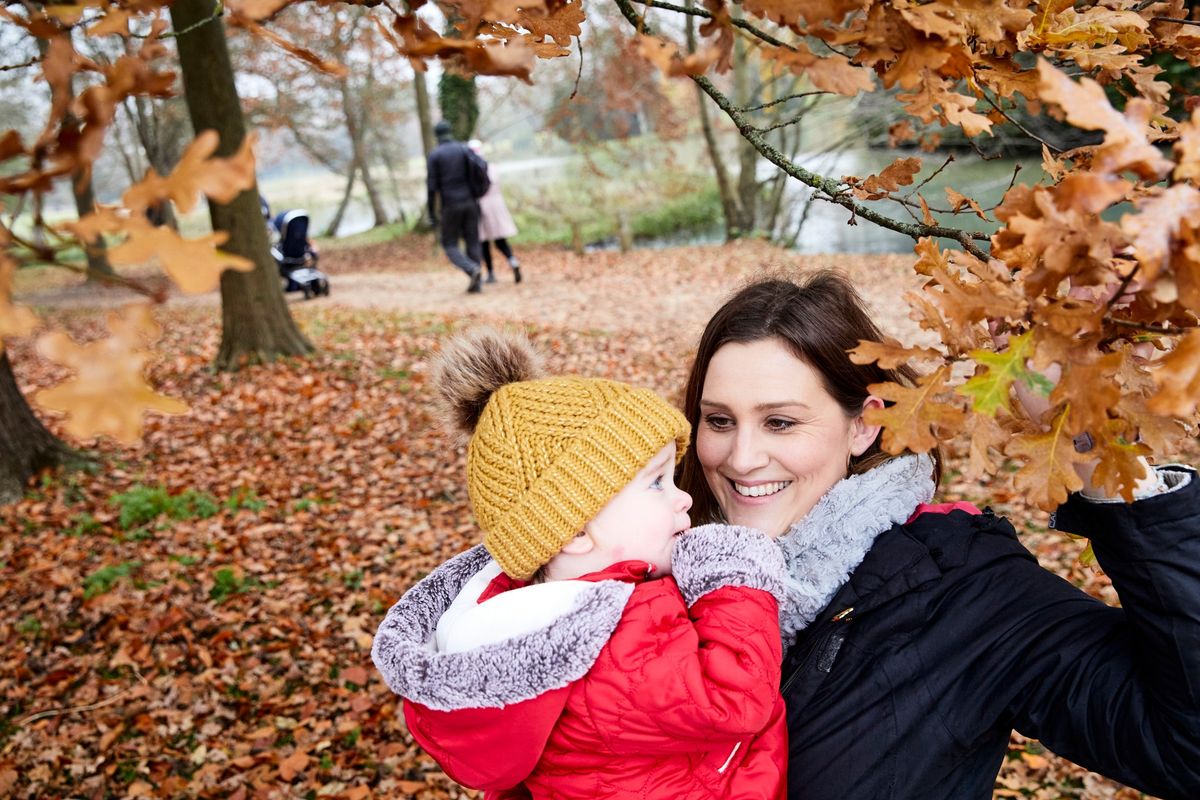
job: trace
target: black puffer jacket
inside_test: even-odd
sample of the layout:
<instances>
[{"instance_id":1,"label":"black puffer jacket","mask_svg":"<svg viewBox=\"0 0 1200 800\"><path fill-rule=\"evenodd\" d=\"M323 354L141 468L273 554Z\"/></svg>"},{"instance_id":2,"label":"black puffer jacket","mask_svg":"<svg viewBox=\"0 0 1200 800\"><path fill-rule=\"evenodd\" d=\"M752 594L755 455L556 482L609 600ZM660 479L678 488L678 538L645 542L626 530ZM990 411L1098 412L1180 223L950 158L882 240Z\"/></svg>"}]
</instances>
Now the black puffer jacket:
<instances>
[{"instance_id":1,"label":"black puffer jacket","mask_svg":"<svg viewBox=\"0 0 1200 800\"><path fill-rule=\"evenodd\" d=\"M928 513L883 532L817 620L799 633L783 670L789 734L789 797L793 800L987 800L1013 728L1079 764L1158 797L1200 799L1200 481L1194 473L1186 487L1132 504L1096 504L1075 496L1058 511L1058 527L1092 536L1096 555L1118 591L1124 608L1107 607L1040 567L1005 520L990 514Z\"/></svg>"},{"instance_id":2,"label":"black puffer jacket","mask_svg":"<svg viewBox=\"0 0 1200 800\"><path fill-rule=\"evenodd\" d=\"M467 178L468 149L466 144L451 139L439 143L435 149L430 152L427 163L427 205L431 217L436 215L437 209L435 198L440 196L440 208L448 209L477 203L471 192Z\"/></svg>"}]
</instances>

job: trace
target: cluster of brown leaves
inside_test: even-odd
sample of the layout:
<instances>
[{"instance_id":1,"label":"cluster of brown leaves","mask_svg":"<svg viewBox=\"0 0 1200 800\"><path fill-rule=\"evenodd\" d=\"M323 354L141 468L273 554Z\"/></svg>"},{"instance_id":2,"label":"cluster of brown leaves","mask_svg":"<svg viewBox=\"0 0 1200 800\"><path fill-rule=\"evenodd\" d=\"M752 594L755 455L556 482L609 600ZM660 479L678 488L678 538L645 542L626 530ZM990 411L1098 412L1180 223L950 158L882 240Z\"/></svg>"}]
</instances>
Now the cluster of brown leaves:
<instances>
[{"instance_id":1,"label":"cluster of brown leaves","mask_svg":"<svg viewBox=\"0 0 1200 800\"><path fill-rule=\"evenodd\" d=\"M1046 170L1059 180L1052 186L1014 186L994 213L1005 225L992 238L992 259L986 262L960 251L941 251L932 240L921 240L916 270L928 279L923 291L908 296L922 326L937 334L942 348L917 350L864 343L856 352L856 360L894 364L914 359L943 363L913 387L881 386L877 391L894 405L872 416L887 426L884 445L893 452L930 449L938 439L965 432L971 437L972 469L978 473L995 471L997 451L1025 462L1017 481L1039 505L1051 509L1082 484L1072 465L1091 457L1076 454L1072 439L1086 432L1094 438L1102 464L1095 479L1109 491L1129 497L1144 472L1140 457L1174 450L1195 424L1200 391L1200 248L1200 191L1194 182L1200 149L1200 112L1175 128L1174 158L1168 158L1152 143L1166 134L1149 124L1153 109L1148 100L1132 99L1123 113L1113 109L1099 85L1086 78L1077 83L1043 60L1038 66L1044 99L1054 102L1074 125L1104 132L1104 141L1055 160L1046 154ZM1048 395L1043 413L1028 414L1029 403L1013 403L1018 392ZM1136 208L1114 222L1100 216L1113 205L1129 199ZM951 367L960 362L971 368L966 380L955 380ZM1181 340L1165 354L1157 354L1171 333ZM1057 386L1042 376L1062 369ZM993 347L997 332L1008 343Z\"/></svg>"},{"instance_id":2,"label":"cluster of brown leaves","mask_svg":"<svg viewBox=\"0 0 1200 800\"><path fill-rule=\"evenodd\" d=\"M463 458L428 413L427 361L443 337L475 319L305 306L295 308L298 323L319 347L320 355L222 375L205 369L217 347L218 323L202 310L169 308L157 312L166 346L150 367L152 382L191 405L190 415L150 419L142 444L120 449L99 441L109 467L94 475L47 479L32 497L0 512L0 586L0 786L5 796L286 797L410 797L433 800L476 796L454 785L413 742L369 660L370 636L390 603L436 564L477 541L462 485ZM617 276L607 300L616 328L591 317L575 326L526 325L552 370L605 376L646 385L677 398L696 332L648 337L626 314L629 281L660 275L686 285L708 281L714 299L763 261L782 257L749 246L707 251L722 279L695 275L696 251L603 261ZM1093 798L1120 797L1118 788L1016 739L998 790ZM200 491L219 502L214 516L162 515L142 524L121 525L119 494L136 486L162 486L174 498ZM1078 566L1080 544L1035 527L1024 539L1044 563L1099 597L1113 600L1108 580ZM944 494L1031 518L1021 497L1002 487L962 479L963 455L953 455ZM579 285L583 266L570 256L533 256L547 293ZM22 385L46 389L62 379L62 370L31 357L23 340L12 345ZM76 341L101 341L106 323L97 312L72 312L64 318Z\"/></svg>"},{"instance_id":3,"label":"cluster of brown leaves","mask_svg":"<svg viewBox=\"0 0 1200 800\"><path fill-rule=\"evenodd\" d=\"M27 8L24 15L0 8L0 16L48 43L39 67L53 98L45 128L37 140L27 146L13 129L0 136L0 160L7 168L0 180L0 193L16 196L22 204L33 197L34 224L46 244L19 235L14 228L16 217L0 225L0 349L8 339L48 328L39 338L39 352L77 372L74 379L34 398L42 407L72 414L68 430L78 438L104 433L128 443L139 437L144 411L179 412L186 406L150 391L141 373L151 330L142 321L148 313L146 305L113 317L111 337L85 346L75 345L53 322L12 301L12 279L19 264L33 260L59 262L59 254L73 247L87 248L104 236L109 262L116 267L157 263L184 294L212 291L224 269L250 270L253 262L218 250L228 237L223 231L188 239L169 227L152 225L145 212L152 207L168 201L187 214L202 195L222 204L255 185L254 139L250 135L230 158L212 157L219 143L215 131L200 131L170 174L162 177L152 170L125 192L119 205L100 206L77 221L52 226L41 217L41 199L59 179L87 179L120 103L133 96L164 97L175 92L176 75L158 66L170 53L159 38L167 26L155 18L140 46L107 65L83 57L73 46L71 32L81 22L86 5ZM130 36L129 22L135 11L106 3L94 4L106 12L85 29L88 36ZM142 282L114 279L140 288L150 301L161 302L166 294ZM76 95L72 87L80 73L99 76ZM151 3L136 11L153 16L160 8Z\"/></svg>"}]
</instances>

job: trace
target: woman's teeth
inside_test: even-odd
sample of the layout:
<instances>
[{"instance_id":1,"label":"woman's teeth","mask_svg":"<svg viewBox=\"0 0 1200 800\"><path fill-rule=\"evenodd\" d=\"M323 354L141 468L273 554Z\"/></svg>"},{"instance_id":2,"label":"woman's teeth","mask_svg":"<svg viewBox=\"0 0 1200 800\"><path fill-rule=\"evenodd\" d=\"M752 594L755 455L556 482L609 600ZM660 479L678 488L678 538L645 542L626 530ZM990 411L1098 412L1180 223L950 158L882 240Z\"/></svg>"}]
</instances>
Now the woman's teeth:
<instances>
[{"instance_id":1,"label":"woman's teeth","mask_svg":"<svg viewBox=\"0 0 1200 800\"><path fill-rule=\"evenodd\" d=\"M732 481L735 490L738 494L747 497L760 497L770 495L779 492L789 485L791 481L776 482L751 486L746 486Z\"/></svg>"}]
</instances>

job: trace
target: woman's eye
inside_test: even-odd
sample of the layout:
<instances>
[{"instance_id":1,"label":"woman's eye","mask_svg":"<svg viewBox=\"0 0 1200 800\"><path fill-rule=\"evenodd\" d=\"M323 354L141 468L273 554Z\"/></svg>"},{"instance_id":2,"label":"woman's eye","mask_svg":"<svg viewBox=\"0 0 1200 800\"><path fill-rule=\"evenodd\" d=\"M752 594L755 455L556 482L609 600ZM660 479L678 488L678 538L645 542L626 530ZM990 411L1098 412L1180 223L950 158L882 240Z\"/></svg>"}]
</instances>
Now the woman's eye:
<instances>
[{"instance_id":1,"label":"woman's eye","mask_svg":"<svg viewBox=\"0 0 1200 800\"><path fill-rule=\"evenodd\" d=\"M727 430L733 426L733 420L725 415L709 415L704 418L705 424L711 429L717 431Z\"/></svg>"},{"instance_id":2,"label":"woman's eye","mask_svg":"<svg viewBox=\"0 0 1200 800\"><path fill-rule=\"evenodd\" d=\"M777 418L769 418L765 424L768 430L776 432L780 432L788 430L797 424L792 420Z\"/></svg>"}]
</instances>

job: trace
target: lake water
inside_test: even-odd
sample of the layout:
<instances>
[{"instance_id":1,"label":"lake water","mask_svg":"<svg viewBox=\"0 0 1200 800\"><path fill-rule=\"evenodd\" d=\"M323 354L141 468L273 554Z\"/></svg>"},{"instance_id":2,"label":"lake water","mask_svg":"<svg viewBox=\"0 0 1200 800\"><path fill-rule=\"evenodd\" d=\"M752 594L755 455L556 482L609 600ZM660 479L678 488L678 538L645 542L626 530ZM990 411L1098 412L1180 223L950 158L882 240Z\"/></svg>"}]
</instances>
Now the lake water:
<instances>
[{"instance_id":1,"label":"lake water","mask_svg":"<svg viewBox=\"0 0 1200 800\"><path fill-rule=\"evenodd\" d=\"M1011 159L982 160L971 152L955 154L955 161L918 190L932 208L947 209L951 206L944 191L947 185L975 200L986 211L999 203L1013 179L1014 169L1020 164L1017 182L1032 183L1043 177L1038 159L1019 161ZM796 251L804 253L851 252L855 253L910 252L914 242L908 237L859 218L855 225L847 224L851 214L840 205L814 200L796 244ZM924 167L916 177L918 184L945 162L948 155L861 149L846 151L835 156L816 154L803 155L797 162L814 172L835 177L850 175L862 177L879 172L898 157L921 157ZM552 174L570 171L571 157L543 157L499 162L495 166L509 183L523 173L537 175L542 181ZM654 240L638 240L637 247L663 247L723 241L723 229L717 219L710 230L684 232ZM357 198L350 203L338 233L342 237L369 229L374 221L369 205ZM958 214L934 214L946 226L992 233L997 223L981 220L966 208ZM792 206L789 230L793 230L811 189L794 179L789 181L785 196ZM920 209L907 210L891 200L863 204L893 219L911 223L920 219ZM334 213L334 203L309 207L315 230L322 232ZM423 184L420 196L407 205L405 212L410 215L423 212ZM760 162L759 179L768 178L777 168L768 162ZM592 244L594 249L616 248L616 241ZM896 193L903 196L914 187L909 186Z\"/></svg>"}]
</instances>

